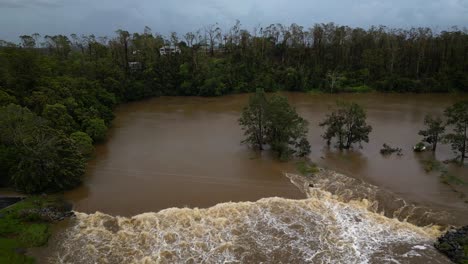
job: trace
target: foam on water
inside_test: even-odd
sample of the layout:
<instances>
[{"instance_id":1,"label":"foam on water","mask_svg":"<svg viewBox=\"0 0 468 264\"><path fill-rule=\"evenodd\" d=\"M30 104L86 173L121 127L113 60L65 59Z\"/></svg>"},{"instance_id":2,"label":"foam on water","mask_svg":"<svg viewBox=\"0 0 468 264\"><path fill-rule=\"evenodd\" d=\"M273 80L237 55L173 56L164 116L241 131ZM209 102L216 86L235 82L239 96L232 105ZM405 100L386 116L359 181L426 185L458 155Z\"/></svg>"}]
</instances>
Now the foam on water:
<instances>
[{"instance_id":1,"label":"foam on water","mask_svg":"<svg viewBox=\"0 0 468 264\"><path fill-rule=\"evenodd\" d=\"M340 196L318 187L304 187L308 198L301 200L293 200L275 197L262 199L255 202L222 203L207 209L171 208L155 213L144 213L130 218L110 216L99 212L92 214L76 213L75 223L65 233L52 260L59 263L405 263L412 262L416 259L433 263L449 263L435 251L431 245L440 232L437 226L420 227L385 215L369 209L375 204L367 199L344 199ZM289 175L292 181L298 184L299 180ZM307 183L302 178L302 184Z\"/></svg>"}]
</instances>

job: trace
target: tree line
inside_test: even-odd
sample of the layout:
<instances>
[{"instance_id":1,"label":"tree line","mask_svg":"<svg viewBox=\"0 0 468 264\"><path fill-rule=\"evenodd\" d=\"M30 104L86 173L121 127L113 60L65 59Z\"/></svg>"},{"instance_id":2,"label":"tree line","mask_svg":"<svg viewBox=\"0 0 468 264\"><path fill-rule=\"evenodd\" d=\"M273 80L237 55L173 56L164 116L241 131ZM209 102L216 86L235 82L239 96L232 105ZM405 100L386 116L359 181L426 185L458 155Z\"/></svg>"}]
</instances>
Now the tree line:
<instances>
[{"instance_id":1,"label":"tree line","mask_svg":"<svg viewBox=\"0 0 468 264\"><path fill-rule=\"evenodd\" d=\"M21 43L15 44L0 40L0 46L39 51L40 57L47 56L63 66L59 73L90 77L94 80L109 80L104 86L121 99L136 99L157 95L190 95L213 96L239 92L254 92L257 87L269 92L280 90L302 91L317 90L326 92L367 91L371 90L405 92L431 92L468 91L468 52L468 30L454 27L445 31L435 32L429 28L413 28L407 29L389 28L382 26L366 29L337 25L333 23L321 24L305 27L295 24L287 25L277 24L246 30L239 22L224 31L215 23L193 32L189 32L180 35L173 31L169 36L154 34L148 26L139 34L117 29L115 37L97 37L93 35L59 35L42 37L38 34L20 36ZM166 46L180 47L181 52L161 55L159 49Z\"/></svg>"},{"instance_id":2,"label":"tree line","mask_svg":"<svg viewBox=\"0 0 468 264\"><path fill-rule=\"evenodd\" d=\"M455 28L436 33L427 28L393 29L384 27L358 28L328 24L317 24L307 29L294 23L289 26L274 24L248 31L238 22L225 31L215 24L179 36L174 32L167 36L155 33L148 27L138 34L118 29L113 37L99 37L92 35L21 35L19 44L0 40L0 183L29 193L61 190L71 188L80 182L86 160L91 156L93 144L103 141L113 118L113 107L123 102L161 95L182 95L215 96L233 93L252 92L261 89L270 92L282 90L336 92L359 91L435 92L468 91L467 31ZM307 153L307 145L302 136L294 137L282 130L280 123L267 123L264 141L287 157L294 153ZM290 109L284 100L279 97L268 99L265 115L273 121L293 117L296 131L304 132L305 122ZM171 47L177 47L181 52L172 52ZM288 140L294 140L296 145L290 145ZM169 50L161 53L160 48Z\"/></svg>"},{"instance_id":3,"label":"tree line","mask_svg":"<svg viewBox=\"0 0 468 264\"><path fill-rule=\"evenodd\" d=\"M308 127L308 122L298 115L295 109L289 105L286 97L276 94L268 98L262 89L258 89L255 94L250 97L248 105L243 110L239 123L246 137L242 142L261 151L267 146L282 160L290 159L294 155L301 157L307 156L311 151L311 146L307 139ZM444 110L445 121L440 117L434 117L426 114L424 121L425 129L420 130L418 134L424 137L415 147L415 151L424 151L426 142L430 147L430 151L435 152L439 141L450 144L456 156L455 160L459 160L460 164L463 164L468 153L468 100L457 102ZM322 136L328 146L332 145L340 150L351 149L357 145L362 149L362 142L369 142L369 136L373 126L366 124L367 114L364 108L356 103L338 101L335 107L318 125L324 129ZM400 148L392 148L386 144L383 144L382 154L397 152L402 156ZM447 126L451 129L449 133L444 134Z\"/></svg>"}]
</instances>

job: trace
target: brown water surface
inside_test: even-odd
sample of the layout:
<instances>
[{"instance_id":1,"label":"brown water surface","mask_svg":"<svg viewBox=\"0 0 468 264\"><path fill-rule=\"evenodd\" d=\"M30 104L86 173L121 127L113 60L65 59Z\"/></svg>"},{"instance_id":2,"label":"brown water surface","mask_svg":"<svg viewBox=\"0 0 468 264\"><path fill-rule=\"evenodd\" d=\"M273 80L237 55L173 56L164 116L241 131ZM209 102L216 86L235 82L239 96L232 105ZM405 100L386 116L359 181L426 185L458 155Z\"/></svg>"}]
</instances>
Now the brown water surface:
<instances>
[{"instance_id":1,"label":"brown water surface","mask_svg":"<svg viewBox=\"0 0 468 264\"><path fill-rule=\"evenodd\" d=\"M413 153L412 148L420 139L418 132L423 126L424 114L441 114L446 107L465 96L456 95L372 94L319 95L286 93L290 101L309 123L309 137L312 147L310 159L326 169L307 177L286 173L296 171L294 162L278 162L269 152L257 153L240 144L243 134L237 123L242 107L247 103L248 95L235 95L216 98L180 97L162 97L124 105L118 108L108 141L96 148L95 159L90 162L84 184L65 196L75 204L76 217L56 227L48 247L32 253L42 262L64 263L450 263L432 245L441 232L440 226L468 224L468 186L441 183L440 171L425 172L424 160L449 160L455 156L447 145L440 145L436 153ZM318 124L338 99L358 102L368 110L368 121L373 127L369 142L360 149L342 152L326 147ZM468 166L442 165L450 175L468 183ZM379 152L383 142L403 149L403 156L382 156Z\"/></svg>"},{"instance_id":2,"label":"brown water surface","mask_svg":"<svg viewBox=\"0 0 468 264\"><path fill-rule=\"evenodd\" d=\"M75 210L88 213L99 211L110 214L127 216L174 207L209 207L221 202L234 201L253 201L266 197L304 198L282 173L294 171L295 164L276 161L269 153L256 153L240 143L244 136L237 122L242 108L247 102L248 94L211 98L187 97L163 97L127 104L118 108L107 142L96 148L95 159L90 162L83 186L67 193L65 197L74 202ZM424 114L442 114L445 107L465 96L440 94L369 94L313 95L298 93L286 93L290 101L304 118L309 121L309 137L312 147L311 159L320 165L363 180L395 193L410 201L457 212L468 207L467 198L441 182L438 172L426 173L422 160L433 158L431 153L414 154L411 147L421 139L417 134L423 126ZM337 100L353 101L363 105L368 110L368 121L373 127L369 143L363 145L363 149L347 152L340 152L326 147L321 135L323 130L317 125ZM403 156L382 157L379 151L383 143L403 148ZM435 157L441 161L455 157L448 145L440 145ZM468 182L468 167L449 166L453 174Z\"/></svg>"}]
</instances>

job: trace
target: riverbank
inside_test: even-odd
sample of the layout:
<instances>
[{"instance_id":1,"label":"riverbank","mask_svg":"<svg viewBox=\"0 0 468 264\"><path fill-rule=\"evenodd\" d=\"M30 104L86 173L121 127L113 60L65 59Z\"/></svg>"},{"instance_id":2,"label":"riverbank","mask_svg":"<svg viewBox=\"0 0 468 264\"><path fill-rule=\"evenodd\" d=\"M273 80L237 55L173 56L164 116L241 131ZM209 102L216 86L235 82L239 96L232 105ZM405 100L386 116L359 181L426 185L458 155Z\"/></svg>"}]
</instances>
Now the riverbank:
<instances>
[{"instance_id":1,"label":"riverbank","mask_svg":"<svg viewBox=\"0 0 468 264\"><path fill-rule=\"evenodd\" d=\"M468 225L460 228L447 231L443 236L439 237L436 243L435 242L435 247L442 253L449 257L453 262L463 264L468 264Z\"/></svg>"},{"instance_id":2,"label":"riverbank","mask_svg":"<svg viewBox=\"0 0 468 264\"><path fill-rule=\"evenodd\" d=\"M59 196L31 196L0 210L0 263L8 263L12 264L21 263L35 263L34 258L27 255L27 249L30 248L44 246L47 242L50 236L50 227L52 223L62 220L73 215L71 211L72 205L66 202Z\"/></svg>"}]
</instances>

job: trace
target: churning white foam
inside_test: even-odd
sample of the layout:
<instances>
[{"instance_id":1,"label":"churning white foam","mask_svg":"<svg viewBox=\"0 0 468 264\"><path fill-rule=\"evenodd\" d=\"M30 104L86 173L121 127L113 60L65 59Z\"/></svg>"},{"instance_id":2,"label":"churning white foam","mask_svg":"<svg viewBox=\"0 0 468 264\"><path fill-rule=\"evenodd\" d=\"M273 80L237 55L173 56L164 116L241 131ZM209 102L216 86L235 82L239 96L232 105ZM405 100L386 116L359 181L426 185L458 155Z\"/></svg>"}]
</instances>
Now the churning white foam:
<instances>
[{"instance_id":1,"label":"churning white foam","mask_svg":"<svg viewBox=\"0 0 468 264\"><path fill-rule=\"evenodd\" d=\"M425 258L435 263L446 263L444 258L437 259L438 255L430 244L441 232L435 227L419 227L410 223L387 217L368 209L373 204L365 199L344 201L338 196L316 187L312 187L307 190L308 199L294 200L274 197L262 199L255 202L222 203L206 209L172 208L155 213L144 213L130 218L110 216L99 212L92 214L76 213L75 223L66 231L59 244L57 253L52 262L65 263L390 263L408 263L414 258Z\"/></svg>"}]
</instances>

